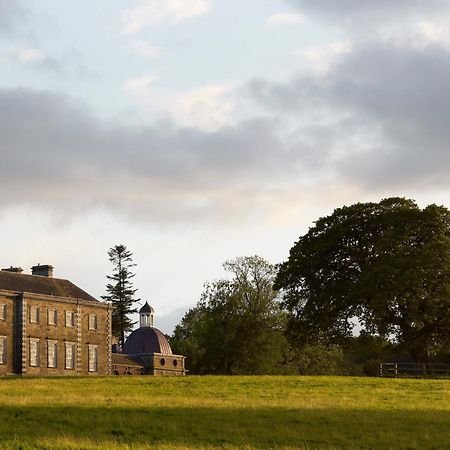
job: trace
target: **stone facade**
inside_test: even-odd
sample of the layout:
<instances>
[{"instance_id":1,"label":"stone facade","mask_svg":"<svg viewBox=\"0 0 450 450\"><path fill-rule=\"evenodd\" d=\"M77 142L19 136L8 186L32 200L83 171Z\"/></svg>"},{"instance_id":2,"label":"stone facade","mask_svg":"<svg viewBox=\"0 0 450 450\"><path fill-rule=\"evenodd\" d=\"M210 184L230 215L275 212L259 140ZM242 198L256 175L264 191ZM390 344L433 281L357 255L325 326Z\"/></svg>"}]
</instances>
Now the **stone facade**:
<instances>
[{"instance_id":1,"label":"stone facade","mask_svg":"<svg viewBox=\"0 0 450 450\"><path fill-rule=\"evenodd\" d=\"M181 376L186 375L185 362L186 357L179 355L155 353L139 355L113 354L112 355L112 375L142 375L165 376Z\"/></svg>"},{"instance_id":2,"label":"stone facade","mask_svg":"<svg viewBox=\"0 0 450 450\"><path fill-rule=\"evenodd\" d=\"M158 354L156 353L152 355L149 366L150 371L153 375L164 376L186 375L185 364L185 357L180 355L166 354Z\"/></svg>"},{"instance_id":3,"label":"stone facade","mask_svg":"<svg viewBox=\"0 0 450 450\"><path fill-rule=\"evenodd\" d=\"M94 299L66 280L53 279L45 281L43 275L24 275L17 273L6 276L0 276L0 375L9 374L17 374L33 376L46 376L83 375L87 376L110 375L112 371L111 350L111 307ZM26 292L35 285L38 292ZM71 296L78 294L81 298ZM52 295L56 293L68 295Z\"/></svg>"}]
</instances>

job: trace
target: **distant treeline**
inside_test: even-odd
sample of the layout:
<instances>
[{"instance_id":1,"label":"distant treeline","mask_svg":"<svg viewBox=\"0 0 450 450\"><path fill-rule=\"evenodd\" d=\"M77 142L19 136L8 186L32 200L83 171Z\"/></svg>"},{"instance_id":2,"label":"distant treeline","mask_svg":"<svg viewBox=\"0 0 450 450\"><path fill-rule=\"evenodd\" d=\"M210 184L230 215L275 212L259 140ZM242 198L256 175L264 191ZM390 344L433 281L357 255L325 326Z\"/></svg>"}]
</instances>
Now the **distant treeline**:
<instances>
[{"instance_id":1,"label":"distant treeline","mask_svg":"<svg viewBox=\"0 0 450 450\"><path fill-rule=\"evenodd\" d=\"M191 373L250 374L329 374L377 375L380 361L450 362L450 212L444 207L433 205L420 209L412 199L390 198L377 203L361 203L337 209L329 216L319 219L311 229L295 243L286 262L275 266L257 256L238 258L223 265L231 277L206 284L199 303L186 313L170 339L173 350L188 357L188 367Z\"/></svg>"}]
</instances>

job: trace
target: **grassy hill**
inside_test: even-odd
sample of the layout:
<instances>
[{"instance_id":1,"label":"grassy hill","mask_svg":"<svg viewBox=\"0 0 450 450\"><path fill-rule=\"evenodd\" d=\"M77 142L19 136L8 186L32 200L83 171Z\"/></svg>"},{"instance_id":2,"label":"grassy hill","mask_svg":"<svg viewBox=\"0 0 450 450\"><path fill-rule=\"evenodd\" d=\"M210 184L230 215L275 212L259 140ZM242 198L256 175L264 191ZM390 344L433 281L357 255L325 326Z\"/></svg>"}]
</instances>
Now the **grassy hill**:
<instances>
[{"instance_id":1,"label":"grassy hill","mask_svg":"<svg viewBox=\"0 0 450 450\"><path fill-rule=\"evenodd\" d=\"M215 448L419 448L450 448L450 380L407 380L336 377L192 377L182 378L152 378L148 377L45 379L8 378L0 380L0 448L33 449L70 449Z\"/></svg>"}]
</instances>

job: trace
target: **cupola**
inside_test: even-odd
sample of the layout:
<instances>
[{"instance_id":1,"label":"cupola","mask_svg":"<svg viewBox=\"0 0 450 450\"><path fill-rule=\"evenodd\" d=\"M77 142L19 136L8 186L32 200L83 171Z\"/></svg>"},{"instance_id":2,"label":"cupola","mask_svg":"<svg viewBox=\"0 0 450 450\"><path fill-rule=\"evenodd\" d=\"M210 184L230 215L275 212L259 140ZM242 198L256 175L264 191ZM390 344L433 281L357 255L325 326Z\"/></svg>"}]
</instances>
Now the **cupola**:
<instances>
[{"instance_id":1,"label":"cupola","mask_svg":"<svg viewBox=\"0 0 450 450\"><path fill-rule=\"evenodd\" d=\"M155 353L162 354L171 355L172 351L167 338L161 331L154 327L154 309L146 302L139 312L140 316L140 328L134 331L129 335L124 344L123 349L123 354L130 354L139 355Z\"/></svg>"},{"instance_id":2,"label":"cupola","mask_svg":"<svg viewBox=\"0 0 450 450\"><path fill-rule=\"evenodd\" d=\"M140 316L140 326L141 328L152 327L154 326L154 309L146 302L139 312Z\"/></svg>"}]
</instances>

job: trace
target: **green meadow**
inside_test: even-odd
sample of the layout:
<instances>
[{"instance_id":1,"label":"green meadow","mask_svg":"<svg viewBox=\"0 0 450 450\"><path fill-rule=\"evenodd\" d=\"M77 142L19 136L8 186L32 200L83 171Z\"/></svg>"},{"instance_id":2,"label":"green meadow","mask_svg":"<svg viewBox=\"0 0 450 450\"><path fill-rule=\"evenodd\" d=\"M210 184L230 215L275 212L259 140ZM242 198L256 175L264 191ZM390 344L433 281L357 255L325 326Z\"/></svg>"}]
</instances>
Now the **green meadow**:
<instances>
[{"instance_id":1,"label":"green meadow","mask_svg":"<svg viewBox=\"0 0 450 450\"><path fill-rule=\"evenodd\" d=\"M252 377L190 376L182 378L127 377L107 378L5 378L0 380L0 449L73 449L218 448L314 448L450 449L450 380L427 380L336 377L306 377L258 376Z\"/></svg>"}]
</instances>

